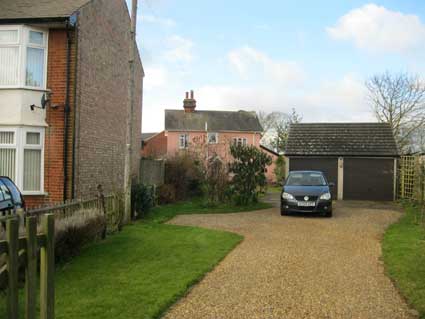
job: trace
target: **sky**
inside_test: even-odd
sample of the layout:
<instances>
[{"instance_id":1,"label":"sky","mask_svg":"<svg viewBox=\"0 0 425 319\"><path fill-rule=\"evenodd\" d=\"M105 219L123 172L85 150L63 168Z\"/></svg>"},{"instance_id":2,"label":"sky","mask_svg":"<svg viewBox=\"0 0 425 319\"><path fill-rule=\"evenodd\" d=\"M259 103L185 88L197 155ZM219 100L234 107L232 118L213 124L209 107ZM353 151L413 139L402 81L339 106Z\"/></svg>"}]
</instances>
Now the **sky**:
<instances>
[{"instance_id":1,"label":"sky","mask_svg":"<svg viewBox=\"0 0 425 319\"><path fill-rule=\"evenodd\" d=\"M265 0L261 1L239 0L202 0L139 0L137 31L137 40L145 72L142 127L142 132L157 132L164 129L164 109L181 109L185 92L194 89L198 110L241 110L270 112L275 111L290 112L293 107L303 118L303 122L362 122L375 120L367 97L364 83L371 76L385 72L407 72L424 76L425 72L425 0L388 0L371 2L356 0Z\"/></svg>"}]
</instances>

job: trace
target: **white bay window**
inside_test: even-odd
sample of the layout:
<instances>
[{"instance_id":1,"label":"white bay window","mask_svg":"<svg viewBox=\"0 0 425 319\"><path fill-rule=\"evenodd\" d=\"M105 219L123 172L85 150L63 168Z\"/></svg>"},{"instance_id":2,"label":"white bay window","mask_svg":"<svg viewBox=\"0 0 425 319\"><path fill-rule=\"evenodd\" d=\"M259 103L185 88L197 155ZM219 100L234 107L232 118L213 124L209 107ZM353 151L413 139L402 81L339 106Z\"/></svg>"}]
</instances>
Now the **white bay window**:
<instances>
[{"instance_id":1,"label":"white bay window","mask_svg":"<svg viewBox=\"0 0 425 319\"><path fill-rule=\"evenodd\" d=\"M48 39L46 31L25 26L0 26L0 88L23 88L38 89L42 90L46 89L47 57L47 43Z\"/></svg>"},{"instance_id":2,"label":"white bay window","mask_svg":"<svg viewBox=\"0 0 425 319\"><path fill-rule=\"evenodd\" d=\"M44 128L4 128L0 127L0 176L8 176L16 183L21 190L23 194L34 195L43 193L43 179L44 163L43 159L44 153Z\"/></svg>"}]
</instances>

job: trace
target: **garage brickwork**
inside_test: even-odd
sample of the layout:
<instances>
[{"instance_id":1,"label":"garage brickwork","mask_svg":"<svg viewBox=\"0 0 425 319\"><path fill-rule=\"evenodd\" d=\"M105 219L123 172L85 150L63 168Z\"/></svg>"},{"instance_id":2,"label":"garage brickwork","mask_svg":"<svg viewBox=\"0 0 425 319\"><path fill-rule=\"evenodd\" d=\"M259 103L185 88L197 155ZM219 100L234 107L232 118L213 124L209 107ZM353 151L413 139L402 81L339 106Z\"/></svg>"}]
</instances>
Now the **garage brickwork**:
<instances>
[{"instance_id":1,"label":"garage brickwork","mask_svg":"<svg viewBox=\"0 0 425 319\"><path fill-rule=\"evenodd\" d=\"M129 54L129 31L130 20L128 10L123 0L93 0L80 9L77 27L78 36L77 77L77 109L76 125L75 190L77 198L96 194L96 185L101 184L106 192L122 191L124 182L124 162L126 139L126 117L128 101L127 85L129 78L128 58ZM141 136L141 122L143 70L139 56L136 54L136 77L135 108L133 128L133 146L132 169L134 176L138 174L139 147Z\"/></svg>"}]
</instances>

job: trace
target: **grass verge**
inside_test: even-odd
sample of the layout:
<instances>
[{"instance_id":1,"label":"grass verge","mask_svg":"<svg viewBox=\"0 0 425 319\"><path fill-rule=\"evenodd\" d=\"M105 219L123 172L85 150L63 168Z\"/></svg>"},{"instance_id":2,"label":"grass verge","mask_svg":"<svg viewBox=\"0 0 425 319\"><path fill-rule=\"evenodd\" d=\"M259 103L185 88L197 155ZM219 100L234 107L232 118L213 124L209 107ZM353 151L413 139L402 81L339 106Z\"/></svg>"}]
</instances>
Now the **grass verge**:
<instances>
[{"instance_id":1,"label":"grass verge","mask_svg":"<svg viewBox=\"0 0 425 319\"><path fill-rule=\"evenodd\" d=\"M384 236L383 243L383 256L387 273L393 280L410 305L419 312L420 318L425 319L425 227L417 223L419 212L418 208L409 204L405 206L406 213L399 221L388 228Z\"/></svg>"},{"instance_id":2,"label":"grass verge","mask_svg":"<svg viewBox=\"0 0 425 319\"><path fill-rule=\"evenodd\" d=\"M260 202L244 206L239 206L229 203L218 204L214 206L210 206L206 205L204 200L200 199L196 199L189 201L181 202L173 204L158 206L152 209L150 213L146 217L144 221L156 223L162 223L167 221L180 214L212 214L229 213L254 211L257 210L271 208L272 204Z\"/></svg>"},{"instance_id":3,"label":"grass verge","mask_svg":"<svg viewBox=\"0 0 425 319\"><path fill-rule=\"evenodd\" d=\"M98 319L127 318L158 318L177 300L186 293L191 286L198 281L235 247L243 239L239 235L226 232L190 227L185 227L152 223L138 223L125 227L123 231L100 242L87 246L80 255L67 264L56 267L56 319L66 319L94 318ZM0 318L6 318L4 297L0 297ZM22 294L20 301L24 299Z\"/></svg>"},{"instance_id":4,"label":"grass verge","mask_svg":"<svg viewBox=\"0 0 425 319\"><path fill-rule=\"evenodd\" d=\"M142 221L125 227L122 232L109 237L103 241L91 244L84 248L81 255L75 258L69 263L57 266L56 279L56 319L93 318L100 319L125 318L158 318L194 284L215 267L243 238L239 235L231 233L192 227L186 227L162 224L166 221L180 214L209 213L230 213L270 208L270 204L258 203L247 206L237 206L230 204L220 204L212 207L205 205L202 199L195 200L157 207ZM5 297L0 295L0 317L5 317ZM24 298L23 293L20 298L21 304L21 318L23 318Z\"/></svg>"}]
</instances>

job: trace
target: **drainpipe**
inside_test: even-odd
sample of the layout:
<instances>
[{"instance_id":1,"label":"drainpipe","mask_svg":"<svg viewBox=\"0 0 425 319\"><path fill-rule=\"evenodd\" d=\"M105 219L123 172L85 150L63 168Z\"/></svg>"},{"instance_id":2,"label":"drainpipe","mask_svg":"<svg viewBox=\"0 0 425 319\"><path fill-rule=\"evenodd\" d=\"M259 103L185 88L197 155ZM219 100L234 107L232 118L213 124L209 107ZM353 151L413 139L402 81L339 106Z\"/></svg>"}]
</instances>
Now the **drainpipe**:
<instances>
[{"instance_id":1,"label":"drainpipe","mask_svg":"<svg viewBox=\"0 0 425 319\"><path fill-rule=\"evenodd\" d=\"M68 19L66 24L67 44L67 50L66 73L66 94L65 98L64 119L64 139L63 143L64 147L63 152L64 156L63 161L64 170L63 173L64 177L63 194L63 200L65 201L67 200L68 180L68 151L69 125L70 103L70 75L71 53L71 39L69 27L69 21Z\"/></svg>"}]
</instances>

